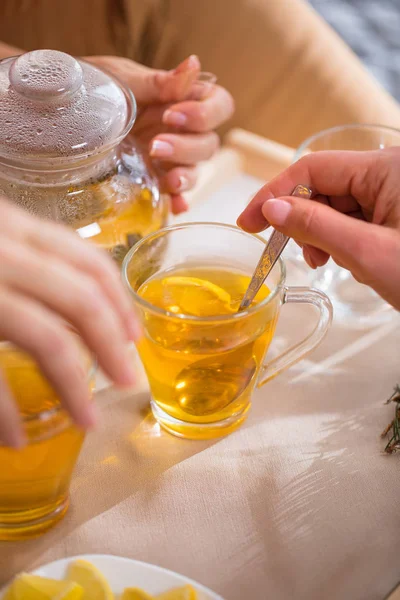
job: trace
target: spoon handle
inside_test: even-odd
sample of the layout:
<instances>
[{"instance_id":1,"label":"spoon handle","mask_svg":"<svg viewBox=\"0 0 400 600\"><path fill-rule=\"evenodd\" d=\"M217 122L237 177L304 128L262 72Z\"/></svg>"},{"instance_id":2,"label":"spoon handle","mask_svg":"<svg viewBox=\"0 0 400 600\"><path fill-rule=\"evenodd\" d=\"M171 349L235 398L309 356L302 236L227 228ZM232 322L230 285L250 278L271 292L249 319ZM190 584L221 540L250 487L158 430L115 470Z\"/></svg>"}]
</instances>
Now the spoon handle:
<instances>
[{"instance_id":1,"label":"spoon handle","mask_svg":"<svg viewBox=\"0 0 400 600\"><path fill-rule=\"evenodd\" d=\"M277 230L274 230L268 241L254 272L248 288L239 307L238 312L242 311L249 307L258 292L277 261L290 238ZM309 188L303 185L297 185L291 195L307 199L311 198L312 192Z\"/></svg>"}]
</instances>

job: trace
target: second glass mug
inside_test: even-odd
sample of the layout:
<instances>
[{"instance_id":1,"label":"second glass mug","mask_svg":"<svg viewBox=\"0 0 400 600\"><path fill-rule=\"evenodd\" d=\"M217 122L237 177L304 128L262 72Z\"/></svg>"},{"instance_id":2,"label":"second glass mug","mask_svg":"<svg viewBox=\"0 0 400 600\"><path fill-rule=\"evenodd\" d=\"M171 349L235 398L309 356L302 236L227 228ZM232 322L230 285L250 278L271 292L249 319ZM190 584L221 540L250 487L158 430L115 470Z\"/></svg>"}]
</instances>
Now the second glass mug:
<instances>
[{"instance_id":1,"label":"second glass mug","mask_svg":"<svg viewBox=\"0 0 400 600\"><path fill-rule=\"evenodd\" d=\"M254 388L259 387L304 357L322 341L332 321L332 306L326 294L306 287L285 287L285 265L281 259L268 277L269 294L261 301L244 312L218 316L190 316L167 311L148 302L138 292L143 284L154 278L166 277L181 270L211 269L250 277L265 246L265 239L248 234L233 226L215 223L188 223L166 228L143 239L125 257L122 268L123 280L130 293L143 328L143 336L136 345L148 378L151 392L151 407L154 417L163 428L176 436L191 439L208 439L229 434L242 424L248 413ZM314 305L319 310L319 320L313 331L302 341L267 363L263 361L274 334L281 307L287 303L304 303Z\"/></svg>"}]
</instances>

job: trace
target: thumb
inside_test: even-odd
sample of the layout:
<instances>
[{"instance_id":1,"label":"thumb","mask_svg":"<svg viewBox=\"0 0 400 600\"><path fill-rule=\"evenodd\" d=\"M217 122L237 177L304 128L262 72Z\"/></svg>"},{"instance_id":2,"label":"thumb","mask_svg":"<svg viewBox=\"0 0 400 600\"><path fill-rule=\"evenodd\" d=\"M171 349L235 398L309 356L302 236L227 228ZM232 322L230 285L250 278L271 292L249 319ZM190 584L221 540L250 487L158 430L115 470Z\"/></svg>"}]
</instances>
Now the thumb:
<instances>
[{"instance_id":1,"label":"thumb","mask_svg":"<svg viewBox=\"0 0 400 600\"><path fill-rule=\"evenodd\" d=\"M313 246L331 255L334 260L341 263L343 267L349 269L357 279L374 287L378 281L384 282L394 277L396 272L400 278L400 268L398 264L399 249L397 236L393 230L348 216L318 202L296 198L296 197L273 198L266 201L262 207L263 216L271 225L283 233L303 244Z\"/></svg>"},{"instance_id":2,"label":"thumb","mask_svg":"<svg viewBox=\"0 0 400 600\"><path fill-rule=\"evenodd\" d=\"M189 97L193 84L196 80L200 72L200 62L197 56L193 55L183 61L178 67L171 71L165 71L152 69L143 67L142 69L133 72L129 80L129 87L131 87L139 104L145 105L148 104L160 103L160 104L183 101Z\"/></svg>"}]
</instances>

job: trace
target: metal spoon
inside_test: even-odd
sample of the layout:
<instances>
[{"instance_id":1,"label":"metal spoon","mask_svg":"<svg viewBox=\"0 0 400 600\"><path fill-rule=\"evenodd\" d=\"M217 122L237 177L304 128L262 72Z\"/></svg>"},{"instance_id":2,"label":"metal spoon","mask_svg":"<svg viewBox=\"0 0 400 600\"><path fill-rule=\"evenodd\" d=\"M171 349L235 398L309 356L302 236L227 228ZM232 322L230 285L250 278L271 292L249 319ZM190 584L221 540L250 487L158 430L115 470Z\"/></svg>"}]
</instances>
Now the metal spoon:
<instances>
[{"instance_id":1,"label":"metal spoon","mask_svg":"<svg viewBox=\"0 0 400 600\"><path fill-rule=\"evenodd\" d=\"M265 249L257 265L245 294L239 307L238 312L242 311L249 307L269 274L274 266L290 238L276 230L274 230L270 237ZM312 195L312 191L307 187L303 185L297 185L291 195L294 196L309 199Z\"/></svg>"}]
</instances>

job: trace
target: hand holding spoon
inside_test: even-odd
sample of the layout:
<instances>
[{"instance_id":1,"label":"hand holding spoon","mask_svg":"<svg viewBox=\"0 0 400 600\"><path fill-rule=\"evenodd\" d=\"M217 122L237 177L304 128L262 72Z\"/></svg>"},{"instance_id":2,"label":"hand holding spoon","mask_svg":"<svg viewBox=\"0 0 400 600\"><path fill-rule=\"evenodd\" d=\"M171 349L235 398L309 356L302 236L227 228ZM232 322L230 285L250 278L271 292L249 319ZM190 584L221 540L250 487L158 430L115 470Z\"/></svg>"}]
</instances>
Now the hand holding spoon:
<instances>
[{"instance_id":1,"label":"hand holding spoon","mask_svg":"<svg viewBox=\"0 0 400 600\"><path fill-rule=\"evenodd\" d=\"M249 307L274 266L288 242L290 238L276 230L274 230L270 237L253 274L251 281L239 307L238 312L241 312ZM312 191L307 187L303 185L297 185L291 195L294 196L309 199L312 195Z\"/></svg>"}]
</instances>

